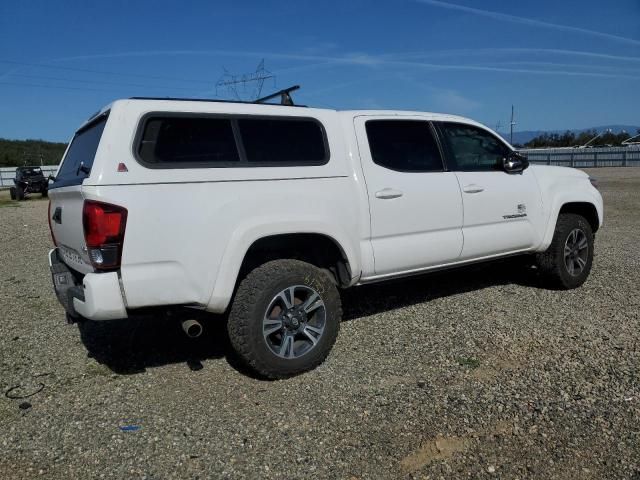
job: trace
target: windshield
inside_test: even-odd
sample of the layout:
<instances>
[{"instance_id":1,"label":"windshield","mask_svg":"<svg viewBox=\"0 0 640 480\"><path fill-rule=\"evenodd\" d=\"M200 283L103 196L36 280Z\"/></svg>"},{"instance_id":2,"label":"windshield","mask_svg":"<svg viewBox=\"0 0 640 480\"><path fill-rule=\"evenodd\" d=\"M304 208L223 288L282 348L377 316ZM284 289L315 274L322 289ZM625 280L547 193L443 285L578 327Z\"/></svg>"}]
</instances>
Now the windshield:
<instances>
[{"instance_id":1,"label":"windshield","mask_svg":"<svg viewBox=\"0 0 640 480\"><path fill-rule=\"evenodd\" d=\"M89 176L96 152L98 148L102 134L106 124L108 115L105 115L100 117L95 121L77 132L73 139L54 182L50 188L54 188L73 185L80 185L85 178Z\"/></svg>"},{"instance_id":2,"label":"windshield","mask_svg":"<svg viewBox=\"0 0 640 480\"><path fill-rule=\"evenodd\" d=\"M34 176L38 176L42 175L42 172L40 168L21 168L23 169L19 169L19 174L20 174L25 177Z\"/></svg>"}]
</instances>

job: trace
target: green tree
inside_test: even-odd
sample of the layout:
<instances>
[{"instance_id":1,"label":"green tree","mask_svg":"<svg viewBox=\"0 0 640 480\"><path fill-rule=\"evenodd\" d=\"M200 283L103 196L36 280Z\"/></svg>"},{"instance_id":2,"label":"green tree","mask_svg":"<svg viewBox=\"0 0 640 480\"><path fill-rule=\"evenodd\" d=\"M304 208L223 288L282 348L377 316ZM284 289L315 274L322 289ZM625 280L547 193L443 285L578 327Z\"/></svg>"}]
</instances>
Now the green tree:
<instances>
[{"instance_id":1,"label":"green tree","mask_svg":"<svg viewBox=\"0 0 640 480\"><path fill-rule=\"evenodd\" d=\"M594 139L599 133L595 130L588 130L578 133L577 135L569 130L562 134L552 133L543 133L523 145L527 148L547 148L568 147L584 145L591 141L590 146L618 146L631 135L624 133L618 133L608 132L601 135ZM637 130L640 134L640 129Z\"/></svg>"},{"instance_id":2,"label":"green tree","mask_svg":"<svg viewBox=\"0 0 640 480\"><path fill-rule=\"evenodd\" d=\"M26 163L33 164L39 164L42 157L42 164L49 165L58 165L66 148L66 143L48 142L40 140L10 140L0 138L0 166L20 166Z\"/></svg>"}]
</instances>

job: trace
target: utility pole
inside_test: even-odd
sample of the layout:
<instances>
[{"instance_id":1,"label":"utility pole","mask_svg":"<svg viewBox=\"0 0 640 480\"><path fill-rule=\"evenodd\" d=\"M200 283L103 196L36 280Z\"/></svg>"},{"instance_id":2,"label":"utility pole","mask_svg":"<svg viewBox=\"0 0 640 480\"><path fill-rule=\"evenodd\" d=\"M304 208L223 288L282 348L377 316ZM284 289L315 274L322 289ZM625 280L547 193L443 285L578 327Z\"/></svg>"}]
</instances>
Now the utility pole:
<instances>
[{"instance_id":1,"label":"utility pole","mask_svg":"<svg viewBox=\"0 0 640 480\"><path fill-rule=\"evenodd\" d=\"M510 131L510 143L513 144L513 128L516 123L514 120L514 107L512 104L511 112Z\"/></svg>"}]
</instances>

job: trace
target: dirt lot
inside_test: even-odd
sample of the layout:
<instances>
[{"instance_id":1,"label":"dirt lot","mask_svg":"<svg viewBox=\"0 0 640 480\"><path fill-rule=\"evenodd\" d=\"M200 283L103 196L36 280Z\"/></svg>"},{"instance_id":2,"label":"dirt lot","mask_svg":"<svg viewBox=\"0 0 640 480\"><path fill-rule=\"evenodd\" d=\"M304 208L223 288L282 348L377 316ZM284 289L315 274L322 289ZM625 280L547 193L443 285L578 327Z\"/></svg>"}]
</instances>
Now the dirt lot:
<instances>
[{"instance_id":1,"label":"dirt lot","mask_svg":"<svg viewBox=\"0 0 640 480\"><path fill-rule=\"evenodd\" d=\"M51 246L46 219L47 203L35 198L14 207L3 191L0 200L0 478L146 478L150 479L183 478L441 478L640 479L640 241L640 168L592 170L600 178L606 206L606 227L597 235L594 271L584 287L568 292L542 290L534 273L513 262L347 291L343 296L345 318L337 345L326 363L313 372L278 383L254 379L235 366L219 319L210 319L206 336L188 341L169 318L150 318L103 324L68 325L52 291L45 255Z\"/></svg>"}]
</instances>

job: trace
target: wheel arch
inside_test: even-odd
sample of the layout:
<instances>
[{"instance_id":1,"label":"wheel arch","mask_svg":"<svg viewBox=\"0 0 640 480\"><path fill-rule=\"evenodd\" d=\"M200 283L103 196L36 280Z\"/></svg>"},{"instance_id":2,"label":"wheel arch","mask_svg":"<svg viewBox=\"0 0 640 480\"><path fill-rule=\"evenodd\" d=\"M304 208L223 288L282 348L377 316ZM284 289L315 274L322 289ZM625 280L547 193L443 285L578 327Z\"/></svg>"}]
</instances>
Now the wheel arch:
<instances>
[{"instance_id":1,"label":"wheel arch","mask_svg":"<svg viewBox=\"0 0 640 480\"><path fill-rule=\"evenodd\" d=\"M254 241L245 253L239 272L238 279L242 279L247 273L262 264L272 260L291 258L308 262L316 266L330 271L337 286L348 286L352 278L349 260L341 245L333 238L325 234L317 233L284 233L265 236Z\"/></svg>"},{"instance_id":2,"label":"wheel arch","mask_svg":"<svg viewBox=\"0 0 640 480\"><path fill-rule=\"evenodd\" d=\"M549 219L542 243L538 251L543 251L547 249L551 243L559 217L562 213L573 213L583 216L589 223L592 229L593 233L597 232L603 223L602 208L602 202L599 203L600 209L597 202L587 198L578 200L570 198L565 199L557 199Z\"/></svg>"},{"instance_id":3,"label":"wheel arch","mask_svg":"<svg viewBox=\"0 0 640 480\"><path fill-rule=\"evenodd\" d=\"M593 203L585 202L567 202L562 205L558 213L558 215L565 213L572 213L577 214L585 218L589 223L593 233L596 233L600 226L600 221L597 209Z\"/></svg>"},{"instance_id":4,"label":"wheel arch","mask_svg":"<svg viewBox=\"0 0 640 480\"><path fill-rule=\"evenodd\" d=\"M337 232L330 233L316 229L311 230L278 231L239 235L231 239L223 256L207 309L214 312L224 312L228 306L239 281L252 270L260 265L272 260L290 258L306 261L328 272L338 287L346 287L354 283L360 273L360 263L357 258L355 248L348 243L345 236Z\"/></svg>"}]
</instances>

